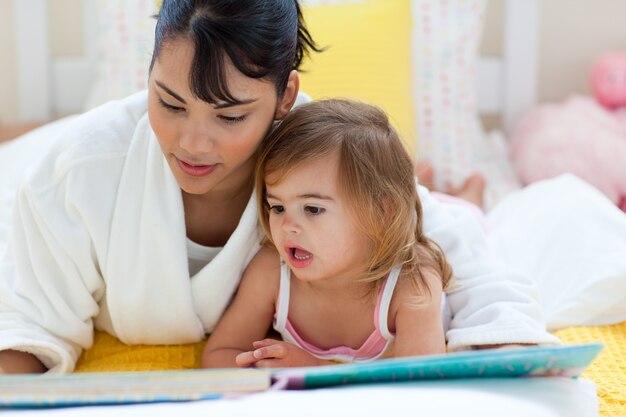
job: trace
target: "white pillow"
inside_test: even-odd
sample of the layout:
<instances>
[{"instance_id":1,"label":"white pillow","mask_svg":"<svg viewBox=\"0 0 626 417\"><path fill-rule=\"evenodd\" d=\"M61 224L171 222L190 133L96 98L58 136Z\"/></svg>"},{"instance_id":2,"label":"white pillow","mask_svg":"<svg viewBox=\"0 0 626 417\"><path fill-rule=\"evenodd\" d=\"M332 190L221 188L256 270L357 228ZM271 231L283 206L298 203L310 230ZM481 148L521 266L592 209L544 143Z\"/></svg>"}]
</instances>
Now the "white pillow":
<instances>
[{"instance_id":1,"label":"white pillow","mask_svg":"<svg viewBox=\"0 0 626 417\"><path fill-rule=\"evenodd\" d=\"M626 216L607 197L594 187L572 175L568 174L551 179L535 182L521 191L513 193L505 198L487 215L488 243L494 254L511 266L522 271L535 280L541 296L549 330L556 330L564 327L586 325L606 325L626 321Z\"/></svg>"},{"instance_id":2,"label":"white pillow","mask_svg":"<svg viewBox=\"0 0 626 417\"><path fill-rule=\"evenodd\" d=\"M413 32L414 56L415 92L418 126L418 158L430 160L436 167L435 187L442 190L451 185L458 185L472 170L472 148L483 136L476 105L475 78L477 55L484 19L486 0L448 1L413 0L413 12L414 28Z\"/></svg>"}]
</instances>

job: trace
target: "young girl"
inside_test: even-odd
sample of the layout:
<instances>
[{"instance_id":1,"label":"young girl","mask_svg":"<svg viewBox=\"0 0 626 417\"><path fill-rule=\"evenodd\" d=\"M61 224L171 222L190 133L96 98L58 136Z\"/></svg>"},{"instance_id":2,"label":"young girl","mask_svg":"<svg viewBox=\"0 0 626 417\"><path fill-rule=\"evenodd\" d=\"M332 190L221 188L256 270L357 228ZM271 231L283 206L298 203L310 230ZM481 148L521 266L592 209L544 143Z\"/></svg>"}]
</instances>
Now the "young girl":
<instances>
[{"instance_id":1,"label":"young girl","mask_svg":"<svg viewBox=\"0 0 626 417\"><path fill-rule=\"evenodd\" d=\"M273 131L262 145L256 171L256 189L260 220L268 240L247 269L237 295L207 343L203 360L204 367L274 367L322 365L341 361L367 361L382 357L445 353L444 326L442 320L442 290L450 283L451 271L439 247L423 234L421 204L416 190L412 163L397 134L382 111L370 105L342 100L328 100L304 105L296 109ZM284 341L263 339L272 323Z\"/></svg>"}]
</instances>

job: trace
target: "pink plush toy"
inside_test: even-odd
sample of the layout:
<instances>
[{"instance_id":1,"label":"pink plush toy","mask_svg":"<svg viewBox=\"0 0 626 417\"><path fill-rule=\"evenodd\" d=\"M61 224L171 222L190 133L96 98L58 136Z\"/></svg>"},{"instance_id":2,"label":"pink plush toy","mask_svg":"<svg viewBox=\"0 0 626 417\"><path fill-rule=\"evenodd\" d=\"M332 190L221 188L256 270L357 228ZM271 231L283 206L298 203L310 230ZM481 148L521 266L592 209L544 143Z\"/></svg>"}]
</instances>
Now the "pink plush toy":
<instances>
[{"instance_id":1,"label":"pink plush toy","mask_svg":"<svg viewBox=\"0 0 626 417\"><path fill-rule=\"evenodd\" d=\"M592 70L591 79L591 83L594 94L599 103L609 109L614 110L621 107L626 107L626 53L608 53L598 59Z\"/></svg>"},{"instance_id":2,"label":"pink plush toy","mask_svg":"<svg viewBox=\"0 0 626 417\"><path fill-rule=\"evenodd\" d=\"M520 180L525 184L567 173L574 174L595 186L626 212L626 54L614 53L602 56L594 65L591 78L595 99L582 96L572 96L562 103L541 105L528 112L512 132L510 140L511 157Z\"/></svg>"}]
</instances>

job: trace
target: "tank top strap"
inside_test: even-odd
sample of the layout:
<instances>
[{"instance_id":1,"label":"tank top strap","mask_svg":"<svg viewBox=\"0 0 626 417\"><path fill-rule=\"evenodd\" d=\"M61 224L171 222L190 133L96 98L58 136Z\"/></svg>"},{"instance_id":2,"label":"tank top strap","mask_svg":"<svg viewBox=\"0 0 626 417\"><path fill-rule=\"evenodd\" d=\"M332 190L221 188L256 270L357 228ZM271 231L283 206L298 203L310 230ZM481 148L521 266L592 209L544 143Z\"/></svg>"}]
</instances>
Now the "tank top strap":
<instances>
[{"instance_id":1,"label":"tank top strap","mask_svg":"<svg viewBox=\"0 0 626 417\"><path fill-rule=\"evenodd\" d=\"M387 340L394 340L394 335L388 330L388 314L391 301L401 269L400 267L394 267L385 281L378 300L375 311L375 323L382 336Z\"/></svg>"},{"instance_id":2,"label":"tank top strap","mask_svg":"<svg viewBox=\"0 0 626 417\"><path fill-rule=\"evenodd\" d=\"M290 293L290 270L288 265L281 261L279 291L276 307L275 322L275 329L280 332L285 331L288 316Z\"/></svg>"}]
</instances>

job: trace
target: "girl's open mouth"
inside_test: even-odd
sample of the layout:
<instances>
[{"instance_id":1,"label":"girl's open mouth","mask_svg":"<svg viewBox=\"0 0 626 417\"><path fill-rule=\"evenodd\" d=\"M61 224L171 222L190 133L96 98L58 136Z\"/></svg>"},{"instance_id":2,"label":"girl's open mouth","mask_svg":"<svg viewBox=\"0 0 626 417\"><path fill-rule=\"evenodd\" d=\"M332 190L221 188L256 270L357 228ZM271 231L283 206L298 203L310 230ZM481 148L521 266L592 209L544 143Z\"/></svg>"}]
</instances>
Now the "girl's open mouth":
<instances>
[{"instance_id":1,"label":"girl's open mouth","mask_svg":"<svg viewBox=\"0 0 626 417\"><path fill-rule=\"evenodd\" d=\"M312 262L313 258L313 254L301 248L295 247L287 247L286 250L289 256L289 260L291 265L296 268L302 268L308 266Z\"/></svg>"}]
</instances>

